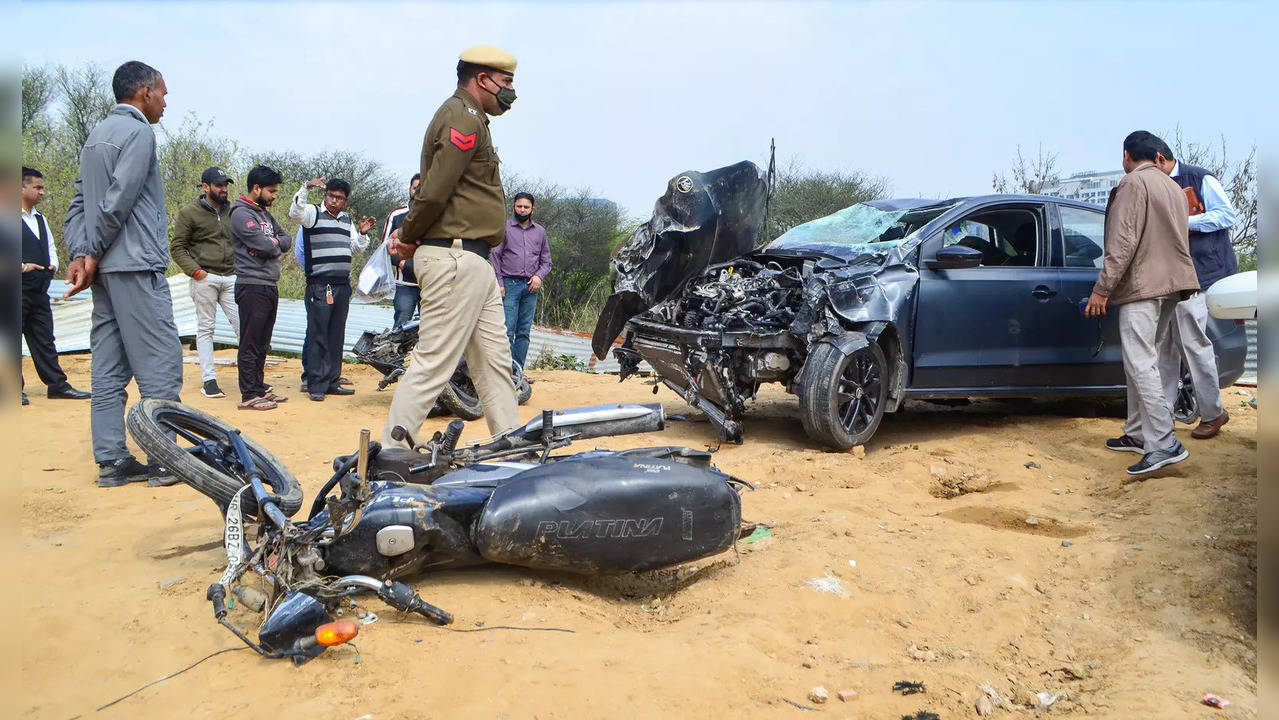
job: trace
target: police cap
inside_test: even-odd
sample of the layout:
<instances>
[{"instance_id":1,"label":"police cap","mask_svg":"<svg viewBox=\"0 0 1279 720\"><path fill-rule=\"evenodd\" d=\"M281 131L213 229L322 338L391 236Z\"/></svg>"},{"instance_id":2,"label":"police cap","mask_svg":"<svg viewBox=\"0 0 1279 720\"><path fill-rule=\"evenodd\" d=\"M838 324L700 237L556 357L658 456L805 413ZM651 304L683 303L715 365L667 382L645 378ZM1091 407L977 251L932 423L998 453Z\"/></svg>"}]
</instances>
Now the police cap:
<instances>
[{"instance_id":1,"label":"police cap","mask_svg":"<svg viewBox=\"0 0 1279 720\"><path fill-rule=\"evenodd\" d=\"M514 74L517 63L516 58L507 52L497 47L486 45L477 45L466 50L460 54L459 59L462 62L482 66L503 72Z\"/></svg>"}]
</instances>

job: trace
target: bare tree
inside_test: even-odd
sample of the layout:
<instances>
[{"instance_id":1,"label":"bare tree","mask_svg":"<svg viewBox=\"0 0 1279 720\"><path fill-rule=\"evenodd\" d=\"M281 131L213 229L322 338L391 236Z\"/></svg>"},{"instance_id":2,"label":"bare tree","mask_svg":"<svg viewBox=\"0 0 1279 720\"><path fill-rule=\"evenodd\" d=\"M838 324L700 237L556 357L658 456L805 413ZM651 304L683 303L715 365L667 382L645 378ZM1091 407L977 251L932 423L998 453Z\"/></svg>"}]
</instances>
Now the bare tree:
<instances>
[{"instance_id":1,"label":"bare tree","mask_svg":"<svg viewBox=\"0 0 1279 720\"><path fill-rule=\"evenodd\" d=\"M1045 190L1060 184L1060 175L1057 169L1058 153L1045 153L1041 143L1035 158L1029 160L1024 156L1020 144L1017 148L1016 155L1009 175L995 173L993 177L993 188L998 193L1015 193L1040 194Z\"/></svg>"},{"instance_id":2,"label":"bare tree","mask_svg":"<svg viewBox=\"0 0 1279 720\"><path fill-rule=\"evenodd\" d=\"M106 72L100 65L89 63L76 70L59 65L54 74L54 79L62 101L61 116L75 148L82 147L94 126L109 114L115 103Z\"/></svg>"},{"instance_id":3,"label":"bare tree","mask_svg":"<svg viewBox=\"0 0 1279 720\"><path fill-rule=\"evenodd\" d=\"M44 114L57 95L57 87L53 72L46 66L25 66L22 70L21 129L24 133L33 128L35 124Z\"/></svg>"},{"instance_id":4,"label":"bare tree","mask_svg":"<svg viewBox=\"0 0 1279 720\"><path fill-rule=\"evenodd\" d=\"M1204 168L1220 181L1237 213L1239 221L1231 230L1231 241L1240 257L1241 265L1255 268L1258 217L1256 145L1252 146L1243 160L1231 161L1226 140L1222 135L1219 145L1186 140L1179 125L1173 131L1170 144L1174 154L1179 162Z\"/></svg>"},{"instance_id":5,"label":"bare tree","mask_svg":"<svg viewBox=\"0 0 1279 720\"><path fill-rule=\"evenodd\" d=\"M855 171L824 171L808 169L792 158L787 166L778 170L766 224L761 233L762 241L771 241L796 225L828 215L861 202L882 198L888 191L888 184L881 178L871 177Z\"/></svg>"}]
</instances>

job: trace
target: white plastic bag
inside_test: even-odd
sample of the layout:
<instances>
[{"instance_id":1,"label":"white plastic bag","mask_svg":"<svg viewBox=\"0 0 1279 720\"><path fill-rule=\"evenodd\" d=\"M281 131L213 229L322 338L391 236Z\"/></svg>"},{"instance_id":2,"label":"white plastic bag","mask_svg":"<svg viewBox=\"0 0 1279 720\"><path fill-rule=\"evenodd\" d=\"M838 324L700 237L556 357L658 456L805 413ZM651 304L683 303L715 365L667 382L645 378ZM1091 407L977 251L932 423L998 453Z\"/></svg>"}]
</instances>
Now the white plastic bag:
<instances>
[{"instance_id":1,"label":"white plastic bag","mask_svg":"<svg viewBox=\"0 0 1279 720\"><path fill-rule=\"evenodd\" d=\"M358 279L356 290L356 294L359 299L370 301L382 300L393 296L396 287L393 262L390 258L385 241L376 248L363 268Z\"/></svg>"}]
</instances>

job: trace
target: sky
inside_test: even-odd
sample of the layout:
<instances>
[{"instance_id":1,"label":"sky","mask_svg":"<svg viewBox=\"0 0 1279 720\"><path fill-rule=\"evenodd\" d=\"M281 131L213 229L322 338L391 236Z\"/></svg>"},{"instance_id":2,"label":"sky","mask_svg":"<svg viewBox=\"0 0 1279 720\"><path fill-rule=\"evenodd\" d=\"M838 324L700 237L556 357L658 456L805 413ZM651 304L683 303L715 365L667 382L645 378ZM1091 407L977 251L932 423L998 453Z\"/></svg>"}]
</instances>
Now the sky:
<instances>
[{"instance_id":1,"label":"sky","mask_svg":"<svg viewBox=\"0 0 1279 720\"><path fill-rule=\"evenodd\" d=\"M744 160L766 163L770 138L776 138L779 165L794 160L813 169L862 172L886 180L894 197L942 197L990 192L993 172L1006 171L1017 150L1056 152L1062 173L1119 168L1123 136L1137 128L1165 134L1178 126L1189 140L1226 140L1233 156L1260 142L1279 113L1279 94L1257 86L1270 72L1269 31L1279 25L1279 3L1004 2L902 3L474 3L108 3L27 1L20 6L22 29L35 29L22 60L25 64L98 62L110 71L124 60L139 59L162 71L169 90L166 124L190 115L214 121L212 132L251 150L312 152L345 149L369 155L406 180L417 168L423 133L436 108L454 91L456 55L473 44L496 44L518 57L516 104L490 125L504 172L539 178L617 201L633 219L646 219L669 179L686 170L708 170Z\"/></svg>"}]
</instances>

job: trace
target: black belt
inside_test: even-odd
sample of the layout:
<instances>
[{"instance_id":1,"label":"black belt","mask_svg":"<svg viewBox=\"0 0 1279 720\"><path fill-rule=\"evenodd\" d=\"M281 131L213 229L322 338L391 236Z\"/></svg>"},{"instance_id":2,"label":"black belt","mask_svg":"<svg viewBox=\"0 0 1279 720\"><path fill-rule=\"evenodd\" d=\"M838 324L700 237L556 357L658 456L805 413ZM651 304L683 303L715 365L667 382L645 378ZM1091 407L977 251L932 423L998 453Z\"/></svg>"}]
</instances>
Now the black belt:
<instances>
[{"instance_id":1,"label":"black belt","mask_svg":"<svg viewBox=\"0 0 1279 720\"><path fill-rule=\"evenodd\" d=\"M473 239L461 239L461 245L462 249L478 255L487 261L489 259L491 247L486 241ZM420 241L420 245L426 245L448 249L452 248L455 241L449 238L431 238Z\"/></svg>"}]
</instances>

